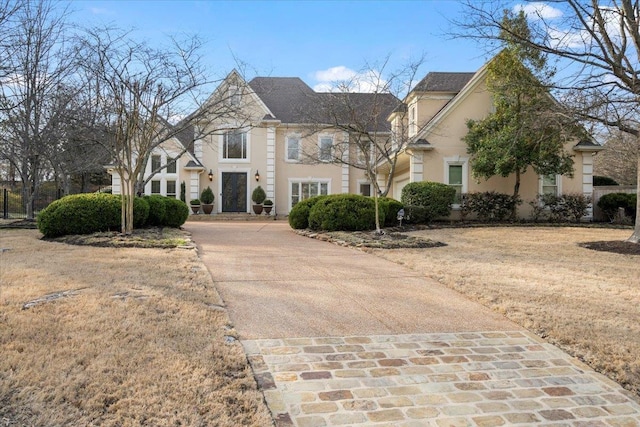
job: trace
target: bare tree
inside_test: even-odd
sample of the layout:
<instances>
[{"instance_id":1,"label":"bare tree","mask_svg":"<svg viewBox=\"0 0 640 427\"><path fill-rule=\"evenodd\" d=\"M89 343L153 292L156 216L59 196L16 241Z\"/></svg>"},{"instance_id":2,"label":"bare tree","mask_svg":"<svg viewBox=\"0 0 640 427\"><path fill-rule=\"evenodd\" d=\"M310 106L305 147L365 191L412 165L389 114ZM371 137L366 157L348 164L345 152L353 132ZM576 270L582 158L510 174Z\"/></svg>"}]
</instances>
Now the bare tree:
<instances>
[{"instance_id":1,"label":"bare tree","mask_svg":"<svg viewBox=\"0 0 640 427\"><path fill-rule=\"evenodd\" d=\"M562 2L524 2L518 6L518 10L509 9L512 3L491 1L467 1L466 6L466 19L455 23L463 29L460 35L490 42L499 41L507 34L510 39L529 49L533 49L555 57L562 72L556 78L555 89L564 103L574 106L573 113L582 120L591 121L625 132L634 138L636 146L640 146L640 105L638 101L640 93L640 2L636 0L613 0L604 4L598 1L567 0ZM531 36L525 38L505 26L502 19L505 11L512 14L523 9L529 18ZM640 220L637 219L633 235L627 241L640 243ZM636 179L640 189L640 167ZM636 210L640 219L640 197Z\"/></svg>"},{"instance_id":2,"label":"bare tree","mask_svg":"<svg viewBox=\"0 0 640 427\"><path fill-rule=\"evenodd\" d=\"M7 34L3 34L2 51L0 55L3 59L3 68L11 71L0 80L0 156L7 160L20 177L23 184L23 200L26 205L28 219L34 217L33 201L43 179L49 170L47 163L47 151L55 142L59 135L62 122L62 113L66 107L58 102L60 98L56 96L58 89L69 77L73 70L71 66L73 57L66 47L65 33L68 28L66 20L66 11L57 9L53 3L47 1L37 2L25 1L12 16L14 24Z\"/></svg>"},{"instance_id":3,"label":"bare tree","mask_svg":"<svg viewBox=\"0 0 640 427\"><path fill-rule=\"evenodd\" d=\"M310 125L309 131L314 134L325 131L332 131L344 134L344 138L334 138L331 146L303 150L302 154L305 161L313 163L328 162L345 165L364 171L365 175L371 184L376 207L376 230L380 234L380 224L377 197L387 195L393 181L399 154L409 144L407 110L403 102L416 81L417 74L424 61L424 57L406 64L395 72L387 72L389 56L379 66L368 64L358 73L348 80L337 82L329 92L312 95L315 101L307 112ZM384 167L386 178L382 184L379 180L379 170Z\"/></svg>"},{"instance_id":4,"label":"bare tree","mask_svg":"<svg viewBox=\"0 0 640 427\"><path fill-rule=\"evenodd\" d=\"M206 97L207 91L214 82L208 78L207 73L200 60L200 55L203 45L196 36L182 40L172 39L170 48L155 48L133 39L130 34L115 29L105 28L88 31L82 43L83 68L92 76L92 88L101 110L104 126L111 131L106 142L112 153L115 171L121 177L122 207L122 234L130 234L133 229L133 205L135 195L143 192L144 184L169 164L161 165L149 174L145 174L152 151L184 132L191 133L193 140L202 139L205 135L219 131L218 123L234 120L237 126L244 126L247 119L240 114L239 105L230 99L236 95L225 92L218 96ZM184 145L177 157L182 156L190 147L189 143Z\"/></svg>"},{"instance_id":5,"label":"bare tree","mask_svg":"<svg viewBox=\"0 0 640 427\"><path fill-rule=\"evenodd\" d=\"M615 130L607 137L605 145L606 149L597 155L594 160L594 166L595 172L599 175L610 177L619 183L625 185L634 185L638 174L637 169L638 165L636 160L640 155L640 148L635 137L623 132Z\"/></svg>"}]
</instances>

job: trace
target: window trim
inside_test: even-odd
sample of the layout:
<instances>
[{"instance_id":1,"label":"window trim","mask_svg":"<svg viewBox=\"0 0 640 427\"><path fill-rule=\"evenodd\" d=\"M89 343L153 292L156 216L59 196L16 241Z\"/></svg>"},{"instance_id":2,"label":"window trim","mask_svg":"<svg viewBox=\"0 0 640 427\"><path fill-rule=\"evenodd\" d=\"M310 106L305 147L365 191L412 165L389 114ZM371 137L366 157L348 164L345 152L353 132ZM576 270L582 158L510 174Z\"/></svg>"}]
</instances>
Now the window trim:
<instances>
[{"instance_id":1,"label":"window trim","mask_svg":"<svg viewBox=\"0 0 640 427\"><path fill-rule=\"evenodd\" d=\"M329 163L333 162L334 149L335 139L334 135L323 134L318 136L318 160L323 163ZM329 159L324 159L322 153L322 141L325 139L330 139L331 145L329 151Z\"/></svg>"},{"instance_id":2,"label":"window trim","mask_svg":"<svg viewBox=\"0 0 640 427\"><path fill-rule=\"evenodd\" d=\"M549 175L539 175L538 195L542 196L544 194L544 177L547 176L555 176L556 182L556 186L555 184L556 191L555 195L558 196L562 195L562 175L558 174L551 174Z\"/></svg>"},{"instance_id":3,"label":"window trim","mask_svg":"<svg viewBox=\"0 0 640 427\"><path fill-rule=\"evenodd\" d=\"M321 184L327 184L327 194L331 194L331 178L323 178L307 177L305 178L288 178L288 210L290 211L292 207L293 193L292 188L293 184L314 183L318 184L318 192L320 193ZM305 200L306 199L302 199L298 201Z\"/></svg>"},{"instance_id":4,"label":"window trim","mask_svg":"<svg viewBox=\"0 0 640 427\"><path fill-rule=\"evenodd\" d=\"M248 129L244 128L229 128L224 131L220 134L219 141L218 159L220 163L251 163L251 158L250 154L251 152L250 133ZM225 143L226 135L233 132L237 132L244 135L245 147L245 158L225 158Z\"/></svg>"},{"instance_id":5,"label":"window trim","mask_svg":"<svg viewBox=\"0 0 640 427\"><path fill-rule=\"evenodd\" d=\"M299 163L301 160L301 151L302 143L301 138L299 134L290 134L285 137L285 149L284 158L285 162L292 163ZM298 141L297 154L297 158L289 158L289 143L290 139L295 139Z\"/></svg>"},{"instance_id":6,"label":"window trim","mask_svg":"<svg viewBox=\"0 0 640 427\"><path fill-rule=\"evenodd\" d=\"M443 182L447 185L451 185L449 182L449 166L462 166L462 185L461 194L464 194L468 192L468 157L455 156L451 157L444 157L444 173ZM452 204L452 209L460 209L460 205L461 204L457 203Z\"/></svg>"}]
</instances>

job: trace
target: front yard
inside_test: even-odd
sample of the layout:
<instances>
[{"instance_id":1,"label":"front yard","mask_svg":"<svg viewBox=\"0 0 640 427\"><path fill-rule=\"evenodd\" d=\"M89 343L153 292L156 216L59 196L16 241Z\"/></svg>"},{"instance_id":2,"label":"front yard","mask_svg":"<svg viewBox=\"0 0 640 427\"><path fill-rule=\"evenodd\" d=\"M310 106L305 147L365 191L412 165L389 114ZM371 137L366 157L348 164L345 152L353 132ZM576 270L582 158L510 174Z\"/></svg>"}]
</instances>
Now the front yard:
<instances>
[{"instance_id":1,"label":"front yard","mask_svg":"<svg viewBox=\"0 0 640 427\"><path fill-rule=\"evenodd\" d=\"M193 249L159 249L76 246L41 240L37 230L0 230L0 247L7 249L0 254L0 426L55 426L70 425L131 426L269 426L271 421L240 346L209 275Z\"/></svg>"},{"instance_id":2,"label":"front yard","mask_svg":"<svg viewBox=\"0 0 640 427\"><path fill-rule=\"evenodd\" d=\"M368 250L376 255L404 265L438 281L497 311L584 361L640 396L640 256L596 251L580 247L578 243L598 241L625 240L631 233L631 229L622 230L574 227L481 227L432 229L407 233L412 236L445 242L448 246L426 249Z\"/></svg>"}]
</instances>

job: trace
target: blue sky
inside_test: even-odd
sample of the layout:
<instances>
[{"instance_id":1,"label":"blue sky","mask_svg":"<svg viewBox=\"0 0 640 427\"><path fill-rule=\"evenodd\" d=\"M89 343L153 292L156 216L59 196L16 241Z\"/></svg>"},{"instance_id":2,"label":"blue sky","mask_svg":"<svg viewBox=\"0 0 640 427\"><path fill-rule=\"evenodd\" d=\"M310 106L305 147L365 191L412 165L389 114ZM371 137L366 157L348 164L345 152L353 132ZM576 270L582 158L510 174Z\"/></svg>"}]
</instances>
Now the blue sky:
<instances>
[{"instance_id":1,"label":"blue sky","mask_svg":"<svg viewBox=\"0 0 640 427\"><path fill-rule=\"evenodd\" d=\"M311 86L318 88L329 79L352 70L359 71L368 63L376 63L391 55L389 69L393 70L424 54L426 59L421 71L422 76L429 71L475 71L486 61L487 55L474 42L467 40L450 40L446 33L450 26L446 17L460 17L462 6L455 1L179 1L102 1L81 0L72 3L73 19L85 25L114 24L124 29L134 28L136 35L153 43L162 43L171 34L198 34L207 41L206 62L218 77L225 75L236 66L234 56L247 64L246 75L250 78L256 75L271 76L298 76Z\"/></svg>"}]
</instances>

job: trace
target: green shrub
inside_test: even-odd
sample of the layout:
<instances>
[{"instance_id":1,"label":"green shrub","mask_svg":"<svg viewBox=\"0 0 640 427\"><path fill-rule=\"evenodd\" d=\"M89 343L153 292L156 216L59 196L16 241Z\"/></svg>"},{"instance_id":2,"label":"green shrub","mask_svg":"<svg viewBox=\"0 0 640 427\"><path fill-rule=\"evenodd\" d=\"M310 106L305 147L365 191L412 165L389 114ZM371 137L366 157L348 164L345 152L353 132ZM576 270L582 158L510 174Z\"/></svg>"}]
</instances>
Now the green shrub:
<instances>
[{"instance_id":1,"label":"green shrub","mask_svg":"<svg viewBox=\"0 0 640 427\"><path fill-rule=\"evenodd\" d=\"M430 211L427 207L421 206L405 205L405 222L413 224L428 224L432 219Z\"/></svg>"},{"instance_id":2,"label":"green shrub","mask_svg":"<svg viewBox=\"0 0 640 427\"><path fill-rule=\"evenodd\" d=\"M309 227L309 213L314 204L323 198L324 198L329 196L323 195L309 198L301 201L295 204L289 213L288 219L290 226L294 229L305 229Z\"/></svg>"},{"instance_id":3,"label":"green shrub","mask_svg":"<svg viewBox=\"0 0 640 427\"><path fill-rule=\"evenodd\" d=\"M252 195L252 201L256 204L262 204L263 202L266 198L266 194L262 187L258 186L253 190Z\"/></svg>"},{"instance_id":4,"label":"green shrub","mask_svg":"<svg viewBox=\"0 0 640 427\"><path fill-rule=\"evenodd\" d=\"M380 212L384 212L384 223L381 219L381 224L387 227L398 225L397 214L399 210L403 208L403 204L400 202L394 199L386 197L378 197L378 205Z\"/></svg>"},{"instance_id":5,"label":"green shrub","mask_svg":"<svg viewBox=\"0 0 640 427\"><path fill-rule=\"evenodd\" d=\"M54 237L72 234L88 234L101 231L118 230L121 225L121 196L104 193L88 193L67 196L55 201L40 212L37 219L38 228L45 237ZM141 227L145 226L149 213L149 204L142 198L134 198L134 227Z\"/></svg>"},{"instance_id":6,"label":"green shrub","mask_svg":"<svg viewBox=\"0 0 640 427\"><path fill-rule=\"evenodd\" d=\"M164 225L168 227L178 228L184 224L188 218L190 213L189 208L183 201L173 198L169 197L165 197L163 201L165 205L165 211Z\"/></svg>"},{"instance_id":7,"label":"green shrub","mask_svg":"<svg viewBox=\"0 0 640 427\"><path fill-rule=\"evenodd\" d=\"M619 208L623 208L626 216L630 217L634 223L636 219L636 211L637 195L633 193L610 193L602 196L597 203L598 206L609 219L612 222L615 218Z\"/></svg>"},{"instance_id":8,"label":"green shrub","mask_svg":"<svg viewBox=\"0 0 640 427\"><path fill-rule=\"evenodd\" d=\"M552 194L547 194L539 195L535 200L528 202L532 208L531 219L535 222L542 220L553 222L579 222L581 218L585 215L591 202L590 199L581 194L576 193L574 194L566 194L559 196Z\"/></svg>"},{"instance_id":9,"label":"green shrub","mask_svg":"<svg viewBox=\"0 0 640 427\"><path fill-rule=\"evenodd\" d=\"M433 182L414 182L406 185L402 191L401 202L406 207L411 207L409 215L411 222L420 223L428 223L437 218L449 216L451 212L451 206L454 201L456 193L455 189L445 184Z\"/></svg>"},{"instance_id":10,"label":"green shrub","mask_svg":"<svg viewBox=\"0 0 640 427\"><path fill-rule=\"evenodd\" d=\"M165 221L166 211L166 206L165 201L166 197L159 195L151 195L149 196L145 196L144 198L149 205L149 213L148 217L147 224L151 226L163 226Z\"/></svg>"},{"instance_id":11,"label":"green shrub","mask_svg":"<svg viewBox=\"0 0 640 427\"><path fill-rule=\"evenodd\" d=\"M309 213L309 228L316 230L331 231L358 231L375 229L375 204L372 198L360 195L348 194L341 194L327 196L314 204ZM384 211L379 211L380 222L384 224Z\"/></svg>"},{"instance_id":12,"label":"green shrub","mask_svg":"<svg viewBox=\"0 0 640 427\"><path fill-rule=\"evenodd\" d=\"M213 192L210 187L206 187L202 192L200 196L200 200L201 200L203 204L212 204L214 201L214 196Z\"/></svg>"},{"instance_id":13,"label":"green shrub","mask_svg":"<svg viewBox=\"0 0 640 427\"><path fill-rule=\"evenodd\" d=\"M493 191L485 192L468 193L461 197L461 209L463 218L470 213L475 213L480 221L503 221L510 217L515 208L522 203L522 200L518 197Z\"/></svg>"},{"instance_id":14,"label":"green shrub","mask_svg":"<svg viewBox=\"0 0 640 427\"><path fill-rule=\"evenodd\" d=\"M592 179L593 179L593 186L618 186L619 184L618 182L613 179L609 177L601 176L596 176L594 175Z\"/></svg>"}]
</instances>

